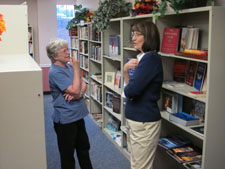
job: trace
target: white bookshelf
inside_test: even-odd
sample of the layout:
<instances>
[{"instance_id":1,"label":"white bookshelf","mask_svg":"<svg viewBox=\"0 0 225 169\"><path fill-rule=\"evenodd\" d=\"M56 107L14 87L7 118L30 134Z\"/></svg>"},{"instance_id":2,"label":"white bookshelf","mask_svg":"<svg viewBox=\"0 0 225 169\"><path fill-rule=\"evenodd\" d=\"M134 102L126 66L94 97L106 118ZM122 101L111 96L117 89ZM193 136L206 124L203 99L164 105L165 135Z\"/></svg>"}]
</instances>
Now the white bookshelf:
<instances>
[{"instance_id":1,"label":"white bookshelf","mask_svg":"<svg viewBox=\"0 0 225 169\"><path fill-rule=\"evenodd\" d=\"M162 127L161 136L171 135L175 134L182 135L189 139L193 144L202 149L202 168L205 169L212 169L210 168L222 169L225 164L224 160L221 158L225 156L225 136L221 132L225 127L224 120L225 116L224 112L225 108L224 100L225 92L224 88L225 84L224 76L225 50L224 46L225 32L225 24L223 24L223 19L225 16L225 7L201 7L199 8L195 8L182 10L178 16L173 12L166 13L165 17L159 17L156 21L152 14L133 17L124 17L110 20L110 26L107 30L103 32L103 67L102 71L103 75L103 81L104 83L104 73L108 71L111 72L119 70L123 70L126 58L136 56L136 52L130 43L130 29L132 24L143 20L150 19L158 26L161 39L162 41L163 29L166 27L170 27L190 25L200 28L201 33L199 47L208 49L208 61L197 59L185 58L185 57L168 54L160 53L162 57L164 72L164 80L172 80L173 65L176 58L190 61L199 62L207 64L207 96L202 98L198 97L194 97L188 94L189 91L195 90L194 88L187 85L181 88L171 88L164 84L163 86L163 90L167 90L192 100L197 100L205 104L205 122L204 137L192 131L189 127L185 127L170 121L168 118L162 118ZM157 154L154 167L158 169L184 168L186 167L177 162L166 153L159 148ZM113 34L120 35L120 43L121 55L117 57L109 57L109 35ZM108 91L114 92L121 95L121 125L125 125L123 98L121 94L123 87L122 87L121 91L116 91L103 83L103 92ZM116 146L129 158L128 152L126 150L126 132L121 131L122 136L121 143L122 141L121 147ZM103 112L103 128L105 128L109 114L118 117L110 111L106 109ZM105 99L103 94L103 106ZM160 100L159 105L161 104L162 100ZM122 75L123 78L123 71L121 71Z\"/></svg>"},{"instance_id":2,"label":"white bookshelf","mask_svg":"<svg viewBox=\"0 0 225 169\"><path fill-rule=\"evenodd\" d=\"M47 168L46 159L44 117L43 95L42 82L42 70L35 61L31 57L28 52L27 7L26 5L0 5L0 10L6 22L6 32L3 33L1 42L0 43L0 77L1 81L0 96L0 105L1 109L0 114L0 168L34 169ZM17 15L12 15L14 13Z\"/></svg>"}]
</instances>

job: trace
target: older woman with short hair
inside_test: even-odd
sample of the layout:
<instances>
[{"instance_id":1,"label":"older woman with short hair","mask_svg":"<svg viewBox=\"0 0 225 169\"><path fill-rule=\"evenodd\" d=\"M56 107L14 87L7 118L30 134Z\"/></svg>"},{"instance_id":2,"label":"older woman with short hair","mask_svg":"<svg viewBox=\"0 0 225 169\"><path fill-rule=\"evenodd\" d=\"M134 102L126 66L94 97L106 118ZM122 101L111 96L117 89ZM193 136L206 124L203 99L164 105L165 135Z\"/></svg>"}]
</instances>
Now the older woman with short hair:
<instances>
[{"instance_id":1,"label":"older woman with short hair","mask_svg":"<svg viewBox=\"0 0 225 169\"><path fill-rule=\"evenodd\" d=\"M87 87L86 83L81 79L80 74L79 61L74 58L75 57L70 58L70 53L68 47L68 42L62 39L55 39L57 40L50 41L46 47L47 54L52 63L51 67L49 71L49 83L53 100L53 106L54 110L53 114L54 128L57 135L58 146L60 154L61 164L61 169L75 169L75 164L74 153L76 149L78 159L81 169L92 169L91 161L89 156L89 152L90 146L88 137L85 126L85 122L83 118L89 113L83 98L83 93L86 91Z\"/></svg>"}]
</instances>

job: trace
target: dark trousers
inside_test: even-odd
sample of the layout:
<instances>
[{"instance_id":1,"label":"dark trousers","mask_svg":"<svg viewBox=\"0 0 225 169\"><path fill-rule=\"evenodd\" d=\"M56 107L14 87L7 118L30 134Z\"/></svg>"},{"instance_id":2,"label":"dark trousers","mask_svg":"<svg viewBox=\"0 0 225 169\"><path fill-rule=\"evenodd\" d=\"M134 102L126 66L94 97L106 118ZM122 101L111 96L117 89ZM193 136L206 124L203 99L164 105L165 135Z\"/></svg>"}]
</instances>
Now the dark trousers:
<instances>
[{"instance_id":1,"label":"dark trousers","mask_svg":"<svg viewBox=\"0 0 225 169\"><path fill-rule=\"evenodd\" d=\"M72 123L66 124L54 123L55 133L56 131L57 136L58 146L60 154L61 162L61 169L75 169L75 164L74 151L76 150L77 155L78 159L81 169L92 169L92 165L90 160L89 153L90 146L88 136L86 132L85 123L83 119L80 120Z\"/></svg>"}]
</instances>

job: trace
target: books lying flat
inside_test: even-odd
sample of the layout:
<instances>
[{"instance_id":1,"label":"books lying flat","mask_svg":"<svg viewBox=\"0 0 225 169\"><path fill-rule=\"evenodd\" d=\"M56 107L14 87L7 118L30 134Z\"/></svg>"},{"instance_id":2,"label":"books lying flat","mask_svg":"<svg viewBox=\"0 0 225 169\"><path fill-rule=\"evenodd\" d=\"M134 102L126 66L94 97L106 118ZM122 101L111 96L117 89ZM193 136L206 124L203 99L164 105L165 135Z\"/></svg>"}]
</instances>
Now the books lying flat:
<instances>
[{"instance_id":1,"label":"books lying flat","mask_svg":"<svg viewBox=\"0 0 225 169\"><path fill-rule=\"evenodd\" d=\"M200 134L202 137L204 134L204 126L195 126L191 127L192 130L198 134Z\"/></svg>"},{"instance_id":2,"label":"books lying flat","mask_svg":"<svg viewBox=\"0 0 225 169\"><path fill-rule=\"evenodd\" d=\"M180 136L168 136L170 137L165 137L159 138L158 145L163 148L166 149L170 149L183 146L191 143L190 142L190 141Z\"/></svg>"},{"instance_id":3,"label":"books lying flat","mask_svg":"<svg viewBox=\"0 0 225 169\"><path fill-rule=\"evenodd\" d=\"M202 156L199 150L197 150L197 149L190 146L185 146L187 147L172 148L174 149L167 150L167 153L177 161L180 163L191 162L196 161L200 161L202 160Z\"/></svg>"},{"instance_id":4,"label":"books lying flat","mask_svg":"<svg viewBox=\"0 0 225 169\"><path fill-rule=\"evenodd\" d=\"M185 163L184 166L189 169L202 169L202 161L195 161L193 162Z\"/></svg>"},{"instance_id":5,"label":"books lying flat","mask_svg":"<svg viewBox=\"0 0 225 169\"><path fill-rule=\"evenodd\" d=\"M180 56L186 57L189 58L199 59L204 60L208 60L208 55L200 55L188 53L180 52L176 51L178 52L175 52L175 55Z\"/></svg>"},{"instance_id":6,"label":"books lying flat","mask_svg":"<svg viewBox=\"0 0 225 169\"><path fill-rule=\"evenodd\" d=\"M186 126L198 125L200 122L199 118L195 117L184 112L177 112L179 113L174 113L170 115L169 120L170 120L181 125Z\"/></svg>"}]
</instances>

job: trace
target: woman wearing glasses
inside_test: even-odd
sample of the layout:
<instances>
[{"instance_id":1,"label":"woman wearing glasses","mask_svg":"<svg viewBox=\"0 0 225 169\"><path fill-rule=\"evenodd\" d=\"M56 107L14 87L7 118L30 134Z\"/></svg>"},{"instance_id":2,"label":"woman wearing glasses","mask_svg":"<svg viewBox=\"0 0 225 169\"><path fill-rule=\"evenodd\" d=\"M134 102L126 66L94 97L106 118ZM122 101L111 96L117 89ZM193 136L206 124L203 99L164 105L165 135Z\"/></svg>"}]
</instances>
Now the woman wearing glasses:
<instances>
[{"instance_id":1,"label":"woman wearing glasses","mask_svg":"<svg viewBox=\"0 0 225 169\"><path fill-rule=\"evenodd\" d=\"M125 85L124 92L127 99L125 111L125 115L127 119L128 131L128 147L131 153L131 169L150 169L153 165L155 155L158 141L160 133L161 119L160 112L157 103L160 97L160 91L162 86L163 76L163 72L161 58L157 53L159 49L160 43L160 39L158 29L154 23L145 21L136 24L132 27L133 31L132 39L134 47L139 53L136 59L130 59L124 66L124 75ZM129 70L136 69L131 77L129 74Z\"/></svg>"}]
</instances>

